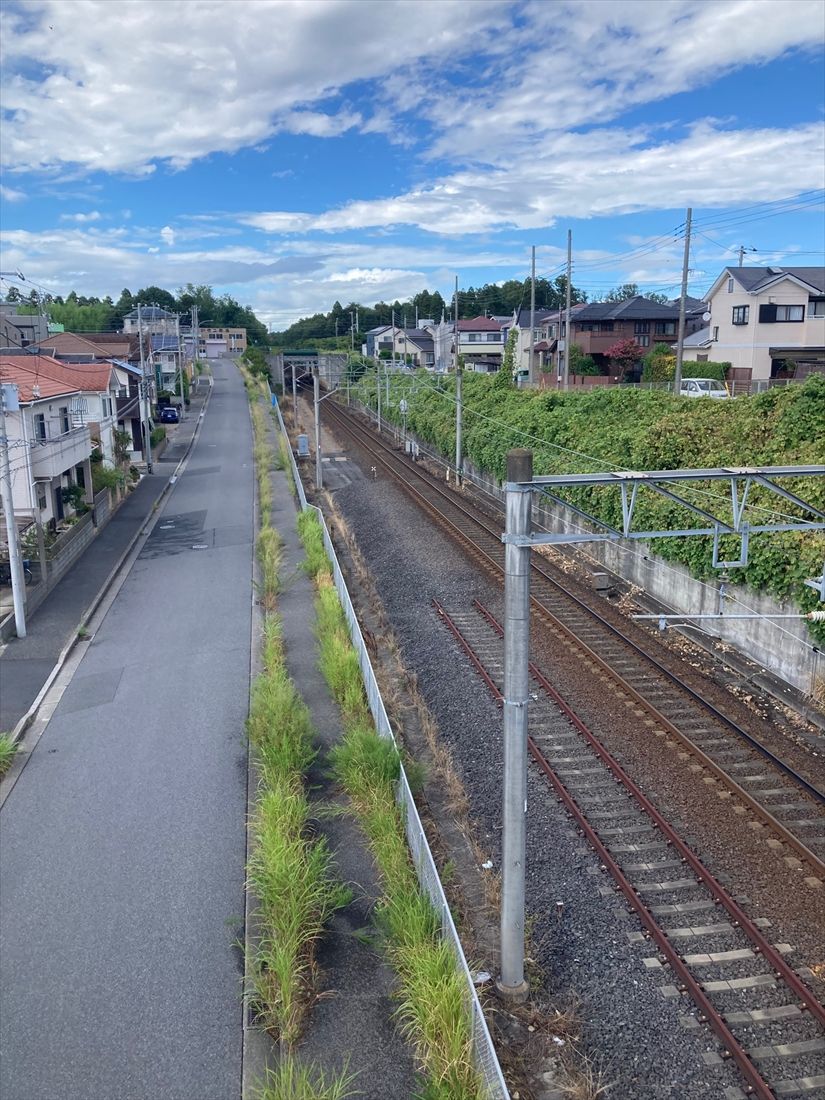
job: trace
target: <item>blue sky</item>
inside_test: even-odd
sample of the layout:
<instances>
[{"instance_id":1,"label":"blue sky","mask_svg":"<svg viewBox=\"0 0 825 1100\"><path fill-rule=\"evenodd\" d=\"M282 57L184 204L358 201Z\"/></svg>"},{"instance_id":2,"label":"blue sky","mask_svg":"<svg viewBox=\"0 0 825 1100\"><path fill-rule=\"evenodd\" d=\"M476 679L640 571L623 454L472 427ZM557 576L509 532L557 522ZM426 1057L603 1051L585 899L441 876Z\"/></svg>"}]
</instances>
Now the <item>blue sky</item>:
<instances>
[{"instance_id":1,"label":"blue sky","mask_svg":"<svg viewBox=\"0 0 825 1100\"><path fill-rule=\"evenodd\" d=\"M574 281L594 299L622 281L675 295L680 281L685 207L693 206L697 230L690 257L690 291L700 295L745 244L748 263L811 266L825 263L825 0L545 0L515 4L504 0L92 0L5 0L3 12L0 268L56 293L113 294L151 284L175 290L186 282L207 283L249 305L273 329L340 302L404 299L425 288L450 294L457 274L461 287L527 276L534 244L539 272L553 277L563 271L568 227L573 233Z\"/></svg>"}]
</instances>

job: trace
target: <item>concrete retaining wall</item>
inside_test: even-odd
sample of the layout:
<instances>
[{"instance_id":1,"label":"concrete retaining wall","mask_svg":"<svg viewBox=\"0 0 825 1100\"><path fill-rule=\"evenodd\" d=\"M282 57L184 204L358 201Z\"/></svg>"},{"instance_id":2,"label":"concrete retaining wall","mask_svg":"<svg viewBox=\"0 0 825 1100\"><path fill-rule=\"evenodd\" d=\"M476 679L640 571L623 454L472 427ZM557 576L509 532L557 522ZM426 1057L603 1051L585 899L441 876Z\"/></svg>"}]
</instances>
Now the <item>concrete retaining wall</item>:
<instances>
[{"instance_id":1,"label":"concrete retaining wall","mask_svg":"<svg viewBox=\"0 0 825 1100\"><path fill-rule=\"evenodd\" d=\"M825 682L825 656L815 644L804 621L770 620L771 615L794 614L800 611L795 604L782 602L745 586L728 584L724 607L728 614L757 613L759 618L702 620L697 623L705 632L720 639L803 693L811 695ZM578 547L595 565L642 589L657 601L673 611L684 615L719 614L719 582L699 582L682 566L661 560L646 542L629 542L595 542ZM580 532L587 528L580 516L562 507L545 508L534 498L534 522L552 532ZM504 494L495 478L467 462L464 470L472 481L503 501Z\"/></svg>"}]
</instances>

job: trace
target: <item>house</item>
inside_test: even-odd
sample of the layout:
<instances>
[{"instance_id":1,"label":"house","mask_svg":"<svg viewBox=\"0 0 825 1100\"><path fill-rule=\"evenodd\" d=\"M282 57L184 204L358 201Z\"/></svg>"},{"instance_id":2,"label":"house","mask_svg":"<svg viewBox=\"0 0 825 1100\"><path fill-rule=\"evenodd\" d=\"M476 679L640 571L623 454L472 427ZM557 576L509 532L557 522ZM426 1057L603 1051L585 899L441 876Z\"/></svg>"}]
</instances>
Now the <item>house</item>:
<instances>
[{"instance_id":1,"label":"house","mask_svg":"<svg viewBox=\"0 0 825 1100\"><path fill-rule=\"evenodd\" d=\"M245 327L220 327L209 325L198 325L198 359L213 359L228 356L240 356L247 350L247 333ZM192 342L191 327L186 330L181 329L181 335L186 331L190 351ZM176 332L173 324L171 332Z\"/></svg>"},{"instance_id":2,"label":"house","mask_svg":"<svg viewBox=\"0 0 825 1100\"><path fill-rule=\"evenodd\" d=\"M369 330L365 334L365 341L363 351L365 356L372 358L377 358L382 350L392 351L392 325L382 325Z\"/></svg>"},{"instance_id":3,"label":"house","mask_svg":"<svg viewBox=\"0 0 825 1100\"><path fill-rule=\"evenodd\" d=\"M127 334L140 332L144 333L164 335L171 335L175 333L177 320L176 315L158 306L146 305L141 305L139 310L135 308L123 317L123 331Z\"/></svg>"},{"instance_id":4,"label":"house","mask_svg":"<svg viewBox=\"0 0 825 1100\"><path fill-rule=\"evenodd\" d=\"M5 423L9 449L15 460L10 463L13 509L17 520L33 520L54 526L70 507L66 500L66 492L78 486L78 498L92 503L91 461L91 435L88 423L76 423L76 411L83 396L76 371L49 357L41 355L0 356L0 380L17 388L19 408L5 413Z\"/></svg>"},{"instance_id":5,"label":"house","mask_svg":"<svg viewBox=\"0 0 825 1100\"><path fill-rule=\"evenodd\" d=\"M514 351L514 360L516 377L525 382L529 382L531 334L530 330L531 312L529 308L519 308L514 313L508 325L502 325L503 347L505 347L510 331L515 330L517 335ZM542 341L542 325L554 314L558 317L558 310L536 309L533 318L534 324L532 341L534 346L534 369L538 371L538 357L536 356L535 345Z\"/></svg>"},{"instance_id":6,"label":"house","mask_svg":"<svg viewBox=\"0 0 825 1100\"><path fill-rule=\"evenodd\" d=\"M43 339L48 336L48 322L46 316L39 314L28 314L20 313L21 304L16 302L0 302L0 347L7 349L24 348Z\"/></svg>"},{"instance_id":7,"label":"house","mask_svg":"<svg viewBox=\"0 0 825 1100\"><path fill-rule=\"evenodd\" d=\"M502 362L504 347L502 328L502 322L483 316L458 321L458 353L464 357L464 364L467 369L485 373L498 371Z\"/></svg>"},{"instance_id":8,"label":"house","mask_svg":"<svg viewBox=\"0 0 825 1100\"><path fill-rule=\"evenodd\" d=\"M684 359L695 361L711 360L731 363L729 377L736 381L766 382L781 375L801 377L812 372L825 372L825 267L726 267L706 294L710 316L706 332L686 343Z\"/></svg>"},{"instance_id":9,"label":"house","mask_svg":"<svg viewBox=\"0 0 825 1100\"><path fill-rule=\"evenodd\" d=\"M130 461L141 462L143 455L143 438L140 394L139 390L141 378L139 334L99 333L65 333L51 335L43 344L26 349L30 353L44 352L68 365L75 364L109 363L114 369L115 386L114 390L116 430L128 434ZM151 336L144 333L144 358L148 374L151 360ZM105 457L110 458L105 442L101 440Z\"/></svg>"},{"instance_id":10,"label":"house","mask_svg":"<svg viewBox=\"0 0 825 1100\"><path fill-rule=\"evenodd\" d=\"M643 354L657 343L677 344L680 307L678 301L662 304L639 295L618 303L590 303L583 307L571 322L572 342L580 347L584 354L592 356L597 365L604 367L608 364L607 350L618 341L632 339L642 350ZM706 311L705 303L693 298L687 305L685 332L689 335L702 327L702 313Z\"/></svg>"},{"instance_id":11,"label":"house","mask_svg":"<svg viewBox=\"0 0 825 1100\"><path fill-rule=\"evenodd\" d=\"M427 328L396 329L394 348L396 354L405 362L412 366L434 370L434 341L431 332Z\"/></svg>"},{"instance_id":12,"label":"house","mask_svg":"<svg viewBox=\"0 0 825 1100\"><path fill-rule=\"evenodd\" d=\"M158 390L176 391L180 367L181 343L176 335L151 334L151 356L154 369L156 386Z\"/></svg>"}]
</instances>

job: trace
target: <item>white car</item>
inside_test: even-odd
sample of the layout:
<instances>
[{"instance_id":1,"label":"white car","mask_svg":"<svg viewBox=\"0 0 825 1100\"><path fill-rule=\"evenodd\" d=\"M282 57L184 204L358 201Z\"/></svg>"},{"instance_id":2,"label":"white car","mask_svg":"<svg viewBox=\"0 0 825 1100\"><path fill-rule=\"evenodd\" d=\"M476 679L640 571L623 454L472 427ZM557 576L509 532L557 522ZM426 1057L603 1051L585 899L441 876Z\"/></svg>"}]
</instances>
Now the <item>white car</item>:
<instances>
[{"instance_id":1,"label":"white car","mask_svg":"<svg viewBox=\"0 0 825 1100\"><path fill-rule=\"evenodd\" d=\"M720 399L729 399L730 395L724 383L716 379L700 378L683 378L681 382L680 395L690 397L708 397Z\"/></svg>"}]
</instances>

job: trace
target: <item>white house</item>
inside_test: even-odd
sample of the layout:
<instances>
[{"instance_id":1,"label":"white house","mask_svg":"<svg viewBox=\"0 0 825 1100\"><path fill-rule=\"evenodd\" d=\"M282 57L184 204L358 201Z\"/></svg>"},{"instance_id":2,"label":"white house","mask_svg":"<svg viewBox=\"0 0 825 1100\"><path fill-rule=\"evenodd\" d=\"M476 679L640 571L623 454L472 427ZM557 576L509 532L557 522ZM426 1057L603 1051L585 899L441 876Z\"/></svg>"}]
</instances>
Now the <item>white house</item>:
<instances>
[{"instance_id":1,"label":"white house","mask_svg":"<svg viewBox=\"0 0 825 1100\"><path fill-rule=\"evenodd\" d=\"M801 377L808 373L825 371L825 267L729 267L724 269L707 294L711 317L704 329L685 342L685 360L730 362L733 377L740 380L765 381L780 375Z\"/></svg>"},{"instance_id":2,"label":"white house","mask_svg":"<svg viewBox=\"0 0 825 1100\"><path fill-rule=\"evenodd\" d=\"M76 424L73 410L82 396L76 373L65 365L46 356L1 356L0 361L0 381L16 387L19 403L17 410L6 412L5 420L10 456L13 510L18 520L37 520L44 524L62 519L68 508L62 491L78 485L86 501L90 503L92 498L91 463L91 438L88 424Z\"/></svg>"},{"instance_id":3,"label":"white house","mask_svg":"<svg viewBox=\"0 0 825 1100\"><path fill-rule=\"evenodd\" d=\"M458 352L463 356L466 368L483 373L497 371L501 365L504 349L502 323L484 316L458 321Z\"/></svg>"}]
</instances>

